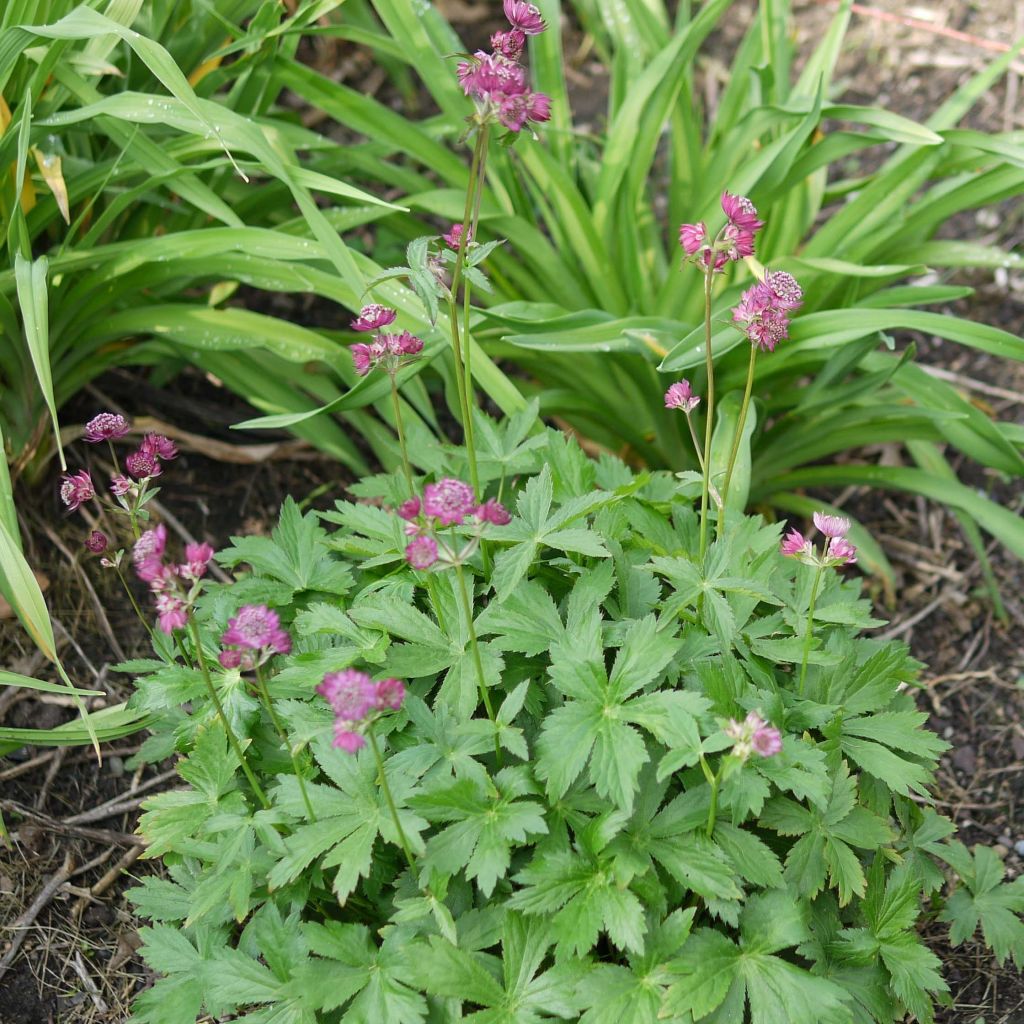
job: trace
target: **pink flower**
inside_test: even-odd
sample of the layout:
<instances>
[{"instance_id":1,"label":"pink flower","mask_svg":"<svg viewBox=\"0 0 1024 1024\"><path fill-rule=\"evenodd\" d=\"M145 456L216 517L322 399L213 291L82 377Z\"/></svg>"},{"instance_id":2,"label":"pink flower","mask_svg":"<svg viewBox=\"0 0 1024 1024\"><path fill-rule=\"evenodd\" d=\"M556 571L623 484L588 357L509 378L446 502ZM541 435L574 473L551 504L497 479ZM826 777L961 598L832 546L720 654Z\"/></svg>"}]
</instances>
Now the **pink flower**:
<instances>
[{"instance_id":1,"label":"pink flower","mask_svg":"<svg viewBox=\"0 0 1024 1024\"><path fill-rule=\"evenodd\" d=\"M123 475L116 475L111 479L110 489L117 497L125 494L134 486L132 481L127 477Z\"/></svg>"},{"instance_id":2,"label":"pink flower","mask_svg":"<svg viewBox=\"0 0 1024 1024\"><path fill-rule=\"evenodd\" d=\"M679 238L680 244L686 253L691 256L697 253L707 242L707 232L706 225L702 222L695 224L681 224L679 231Z\"/></svg>"},{"instance_id":3,"label":"pink flower","mask_svg":"<svg viewBox=\"0 0 1024 1024\"><path fill-rule=\"evenodd\" d=\"M509 97L521 95L528 91L526 73L522 66L501 56L478 51L469 60L460 64L457 69L457 75L466 95L473 96L487 102L500 102Z\"/></svg>"},{"instance_id":4,"label":"pink flower","mask_svg":"<svg viewBox=\"0 0 1024 1024\"><path fill-rule=\"evenodd\" d=\"M801 286L791 274L783 271L767 271L764 280L776 297L776 304L779 308L789 311L799 309L803 302L803 292Z\"/></svg>"},{"instance_id":5,"label":"pink flower","mask_svg":"<svg viewBox=\"0 0 1024 1024\"><path fill-rule=\"evenodd\" d=\"M735 261L755 255L755 235L752 231L729 224L724 228L721 236L725 246L722 251L728 259Z\"/></svg>"},{"instance_id":6,"label":"pink flower","mask_svg":"<svg viewBox=\"0 0 1024 1024\"><path fill-rule=\"evenodd\" d=\"M158 615L158 626L165 634L171 634L174 629L184 628L187 622L187 609L185 604L178 596L165 592L157 595L156 600L156 608Z\"/></svg>"},{"instance_id":7,"label":"pink flower","mask_svg":"<svg viewBox=\"0 0 1024 1024\"><path fill-rule=\"evenodd\" d=\"M507 525L511 520L511 515L505 507L495 499L491 498L476 507L472 514L480 521L500 526Z\"/></svg>"},{"instance_id":8,"label":"pink flower","mask_svg":"<svg viewBox=\"0 0 1024 1024\"><path fill-rule=\"evenodd\" d=\"M143 533L135 543L132 550L132 559L136 564L153 559L159 560L163 555L166 547L167 535L166 526L162 523Z\"/></svg>"},{"instance_id":9,"label":"pink flower","mask_svg":"<svg viewBox=\"0 0 1024 1024\"><path fill-rule=\"evenodd\" d=\"M424 488L423 508L426 514L434 517L443 525L461 524L466 516L472 512L475 504L473 490L468 484L453 478L444 478L436 483L429 484Z\"/></svg>"},{"instance_id":10,"label":"pink flower","mask_svg":"<svg viewBox=\"0 0 1024 1024\"><path fill-rule=\"evenodd\" d=\"M851 564L856 562L856 547L843 537L832 537L829 541L826 558L833 560L839 565Z\"/></svg>"},{"instance_id":11,"label":"pink flower","mask_svg":"<svg viewBox=\"0 0 1024 1024\"><path fill-rule=\"evenodd\" d=\"M442 235L443 240L450 249L454 251L458 250L461 242L463 229L462 223L454 223L446 234ZM467 244L472 241L472 230L469 231Z\"/></svg>"},{"instance_id":12,"label":"pink flower","mask_svg":"<svg viewBox=\"0 0 1024 1024\"><path fill-rule=\"evenodd\" d=\"M179 566L179 574L185 579L197 580L205 576L209 562L213 559L214 551L213 547L207 543L187 544L185 549L186 557L185 563Z\"/></svg>"},{"instance_id":13,"label":"pink flower","mask_svg":"<svg viewBox=\"0 0 1024 1024\"><path fill-rule=\"evenodd\" d=\"M62 502L71 511L75 511L84 503L91 500L95 497L94 487L89 473L86 469L73 474L66 474L62 477L59 491Z\"/></svg>"},{"instance_id":14,"label":"pink flower","mask_svg":"<svg viewBox=\"0 0 1024 1024\"><path fill-rule=\"evenodd\" d=\"M372 367L374 362L373 355L370 346L362 343L352 344L349 351L353 360L354 369L358 376L362 377L367 375Z\"/></svg>"},{"instance_id":15,"label":"pink flower","mask_svg":"<svg viewBox=\"0 0 1024 1024\"><path fill-rule=\"evenodd\" d=\"M503 125L511 131L519 133L528 122L547 122L550 118L550 98L542 93L525 93L504 98L499 107L499 119Z\"/></svg>"},{"instance_id":16,"label":"pink flower","mask_svg":"<svg viewBox=\"0 0 1024 1024\"><path fill-rule=\"evenodd\" d=\"M159 476L162 472L158 458L149 451L141 448L125 457L125 467L129 476L136 480L146 479Z\"/></svg>"},{"instance_id":17,"label":"pink flower","mask_svg":"<svg viewBox=\"0 0 1024 1024\"><path fill-rule=\"evenodd\" d=\"M90 443L98 443L120 438L128 434L131 428L129 419L120 414L105 412L99 414L86 423L84 430L84 440Z\"/></svg>"},{"instance_id":18,"label":"pink flower","mask_svg":"<svg viewBox=\"0 0 1024 1024\"><path fill-rule=\"evenodd\" d=\"M753 749L759 756L767 758L776 755L781 752L783 744L781 732L770 725L763 723L753 732L750 743Z\"/></svg>"},{"instance_id":19,"label":"pink flower","mask_svg":"<svg viewBox=\"0 0 1024 1024\"><path fill-rule=\"evenodd\" d=\"M351 324L353 330L363 332L378 330L393 323L397 316L397 312L393 309L379 304L368 304L362 308L359 315Z\"/></svg>"},{"instance_id":20,"label":"pink flower","mask_svg":"<svg viewBox=\"0 0 1024 1024\"><path fill-rule=\"evenodd\" d=\"M438 551L436 542L433 538L426 536L416 536L408 544L405 551L405 558L412 568L425 571L437 561Z\"/></svg>"},{"instance_id":21,"label":"pink flower","mask_svg":"<svg viewBox=\"0 0 1024 1024\"><path fill-rule=\"evenodd\" d=\"M222 667L226 669L236 669L240 667L242 660L242 653L236 649L227 649L220 652L218 656L218 660Z\"/></svg>"},{"instance_id":22,"label":"pink flower","mask_svg":"<svg viewBox=\"0 0 1024 1024\"><path fill-rule=\"evenodd\" d=\"M108 539L105 534L97 530L93 530L85 542L85 547L92 553L99 554L105 551L108 546Z\"/></svg>"},{"instance_id":23,"label":"pink flower","mask_svg":"<svg viewBox=\"0 0 1024 1024\"><path fill-rule=\"evenodd\" d=\"M410 356L419 354L423 348L423 340L407 331L402 331L401 333L381 336L387 338L388 349L392 354Z\"/></svg>"},{"instance_id":24,"label":"pink flower","mask_svg":"<svg viewBox=\"0 0 1024 1024\"><path fill-rule=\"evenodd\" d=\"M850 521L843 517L816 511L812 516L815 527L825 536L831 538L845 537L850 528Z\"/></svg>"},{"instance_id":25,"label":"pink flower","mask_svg":"<svg viewBox=\"0 0 1024 1024\"><path fill-rule=\"evenodd\" d=\"M789 324L787 313L778 303L777 296L765 282L759 282L742 293L740 301L732 311L733 322L741 326L751 342L765 351L773 351L779 341L787 337Z\"/></svg>"},{"instance_id":26,"label":"pink flower","mask_svg":"<svg viewBox=\"0 0 1024 1024\"><path fill-rule=\"evenodd\" d=\"M360 733L351 731L345 727L346 723L340 720L335 722L333 746L352 754L363 748L366 744L366 740Z\"/></svg>"},{"instance_id":27,"label":"pink flower","mask_svg":"<svg viewBox=\"0 0 1024 1024\"><path fill-rule=\"evenodd\" d=\"M221 644L238 646L255 650L270 649L283 654L289 653L291 646L290 638L280 625L279 615L264 605L246 605L239 609L238 613L228 620L228 628L221 637Z\"/></svg>"},{"instance_id":28,"label":"pink flower","mask_svg":"<svg viewBox=\"0 0 1024 1024\"><path fill-rule=\"evenodd\" d=\"M404 520L411 521L416 520L420 513L421 504L420 500L417 496L413 496L401 504L396 511L398 516Z\"/></svg>"},{"instance_id":29,"label":"pink flower","mask_svg":"<svg viewBox=\"0 0 1024 1024\"><path fill-rule=\"evenodd\" d=\"M338 719L349 724L361 721L372 711L376 709L378 703L377 688L366 673L351 669L326 674L320 684L316 687L316 691L328 701Z\"/></svg>"},{"instance_id":30,"label":"pink flower","mask_svg":"<svg viewBox=\"0 0 1024 1024\"><path fill-rule=\"evenodd\" d=\"M796 556L805 552L811 545L798 530L792 529L785 536L781 545L781 553L785 556Z\"/></svg>"},{"instance_id":31,"label":"pink flower","mask_svg":"<svg viewBox=\"0 0 1024 1024\"><path fill-rule=\"evenodd\" d=\"M765 223L758 218L756 208L749 198L731 194L726 190L721 196L721 206L731 225L748 232L755 232L763 227Z\"/></svg>"},{"instance_id":32,"label":"pink flower","mask_svg":"<svg viewBox=\"0 0 1024 1024\"><path fill-rule=\"evenodd\" d=\"M513 28L504 32L499 31L492 34L490 41L492 50L509 60L518 61L525 47L526 41L526 34L521 29Z\"/></svg>"},{"instance_id":33,"label":"pink flower","mask_svg":"<svg viewBox=\"0 0 1024 1024\"><path fill-rule=\"evenodd\" d=\"M395 710L401 707L405 694L404 684L396 678L387 678L376 683L376 703L379 708Z\"/></svg>"},{"instance_id":34,"label":"pink flower","mask_svg":"<svg viewBox=\"0 0 1024 1024\"><path fill-rule=\"evenodd\" d=\"M700 397L693 395L691 385L684 379L671 385L667 390L664 397L665 407L669 409L682 409L687 415L700 403Z\"/></svg>"},{"instance_id":35,"label":"pink flower","mask_svg":"<svg viewBox=\"0 0 1024 1024\"><path fill-rule=\"evenodd\" d=\"M538 8L534 5L520 0L504 0L503 9L506 17L513 29L518 29L526 35L535 35L544 31L546 26Z\"/></svg>"},{"instance_id":36,"label":"pink flower","mask_svg":"<svg viewBox=\"0 0 1024 1024\"><path fill-rule=\"evenodd\" d=\"M147 453L156 459L167 461L172 460L178 456L178 450L176 444L168 437L155 433L147 433L140 446L140 450Z\"/></svg>"}]
</instances>

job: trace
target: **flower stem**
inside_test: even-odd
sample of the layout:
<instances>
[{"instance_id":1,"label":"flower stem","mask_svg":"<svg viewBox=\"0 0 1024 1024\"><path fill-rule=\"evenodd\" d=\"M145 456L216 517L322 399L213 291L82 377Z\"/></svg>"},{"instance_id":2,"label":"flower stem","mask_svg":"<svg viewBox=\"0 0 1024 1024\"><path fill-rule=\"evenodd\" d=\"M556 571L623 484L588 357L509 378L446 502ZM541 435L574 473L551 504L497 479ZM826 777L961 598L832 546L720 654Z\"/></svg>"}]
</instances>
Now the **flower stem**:
<instances>
[{"instance_id":1,"label":"flower stem","mask_svg":"<svg viewBox=\"0 0 1024 1024\"><path fill-rule=\"evenodd\" d=\"M384 764L372 724L365 730L377 764L380 785L398 834L399 840L409 866L415 878L416 872L416 865L406 836L398 815L397 810L385 772Z\"/></svg>"},{"instance_id":2,"label":"flower stem","mask_svg":"<svg viewBox=\"0 0 1024 1024\"><path fill-rule=\"evenodd\" d=\"M802 697L804 692L807 668L810 649L813 638L813 619L817 595L823 569L823 565L818 565L812 585L810 597L808 614L799 679L798 694Z\"/></svg>"},{"instance_id":3,"label":"flower stem","mask_svg":"<svg viewBox=\"0 0 1024 1024\"><path fill-rule=\"evenodd\" d=\"M404 470L409 490L410 496L416 493L407 448L400 405L398 389L393 372L390 376L392 403Z\"/></svg>"},{"instance_id":4,"label":"flower stem","mask_svg":"<svg viewBox=\"0 0 1024 1024\"><path fill-rule=\"evenodd\" d=\"M714 412L714 372L712 351L711 300L713 277L713 261L705 269L704 297L705 301L705 343L707 386L706 391L706 419L703 462L702 471L703 481L702 485L699 554L702 563L707 547L707 524L709 505L710 462Z\"/></svg>"},{"instance_id":5,"label":"flower stem","mask_svg":"<svg viewBox=\"0 0 1024 1024\"><path fill-rule=\"evenodd\" d=\"M729 493L732 476L748 412L754 377L757 349L756 345L751 344L750 357L744 395L736 430L731 448L722 494L722 511L719 521L719 535L724 524Z\"/></svg>"},{"instance_id":6,"label":"flower stem","mask_svg":"<svg viewBox=\"0 0 1024 1024\"><path fill-rule=\"evenodd\" d=\"M260 666L256 664L255 671L258 691L276 732L283 745L288 752L301 794L309 819L314 823L317 819L305 783L296 754L289 741L282 724L274 708L270 694Z\"/></svg>"},{"instance_id":7,"label":"flower stem","mask_svg":"<svg viewBox=\"0 0 1024 1024\"><path fill-rule=\"evenodd\" d=\"M123 574L119 565L115 565L115 570L122 585L137 616L144 626L151 639L154 639L154 635L153 630L149 622L143 614L132 592L128 583Z\"/></svg>"},{"instance_id":8,"label":"flower stem","mask_svg":"<svg viewBox=\"0 0 1024 1024\"><path fill-rule=\"evenodd\" d=\"M706 834L710 839L714 830L717 818L718 795L720 779L720 775L712 772L702 753L700 761L703 772L711 788L708 818L706 826Z\"/></svg>"},{"instance_id":9,"label":"flower stem","mask_svg":"<svg viewBox=\"0 0 1024 1024\"><path fill-rule=\"evenodd\" d=\"M198 662L205 685L227 734L229 742L255 794L265 809L269 809L270 802L251 769L232 727L226 716L221 700L212 681L203 650L198 626L193 616L189 613L188 626L194 645Z\"/></svg>"},{"instance_id":10,"label":"flower stem","mask_svg":"<svg viewBox=\"0 0 1024 1024\"><path fill-rule=\"evenodd\" d=\"M464 615L466 619L469 636L474 659L480 693L488 716L491 722L495 727L495 752L499 768L503 761L499 739L497 733L497 723L485 677L473 620L473 610L461 564L455 562L454 566Z\"/></svg>"}]
</instances>

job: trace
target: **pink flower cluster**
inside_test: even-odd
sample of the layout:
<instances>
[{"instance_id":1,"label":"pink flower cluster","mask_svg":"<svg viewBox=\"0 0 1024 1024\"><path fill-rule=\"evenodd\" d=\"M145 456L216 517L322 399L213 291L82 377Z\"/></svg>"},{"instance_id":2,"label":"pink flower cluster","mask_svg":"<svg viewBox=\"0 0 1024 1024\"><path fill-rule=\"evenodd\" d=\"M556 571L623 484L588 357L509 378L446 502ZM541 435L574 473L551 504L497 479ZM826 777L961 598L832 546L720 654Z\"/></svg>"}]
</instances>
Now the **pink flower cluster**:
<instances>
[{"instance_id":1,"label":"pink flower cluster","mask_svg":"<svg viewBox=\"0 0 1024 1024\"><path fill-rule=\"evenodd\" d=\"M783 271L768 271L764 279L742 293L740 301L732 311L733 321L743 329L752 344L765 351L773 351L780 340L789 336L789 314L802 305L803 291L793 276Z\"/></svg>"},{"instance_id":2,"label":"pink flower cluster","mask_svg":"<svg viewBox=\"0 0 1024 1024\"><path fill-rule=\"evenodd\" d=\"M449 231L441 236L448 248L454 251L458 250L462 241L463 227L462 223L456 222L450 227ZM473 243L473 233L471 227L467 233L467 246Z\"/></svg>"},{"instance_id":3,"label":"pink flower cluster","mask_svg":"<svg viewBox=\"0 0 1024 1024\"><path fill-rule=\"evenodd\" d=\"M162 523L140 535L132 549L131 559L137 576L148 584L155 601L159 628L168 634L187 625L189 611L198 593L198 583L205 575L215 550L207 543L190 543L185 546L185 562L174 563L166 559L167 531Z\"/></svg>"},{"instance_id":4,"label":"pink flower cluster","mask_svg":"<svg viewBox=\"0 0 1024 1024\"><path fill-rule=\"evenodd\" d=\"M244 605L228 622L228 627L221 637L221 643L224 647L218 659L223 668L249 670L261 664L275 654L288 654L291 649L291 637L281 626L278 614L264 605Z\"/></svg>"},{"instance_id":5,"label":"pink flower cluster","mask_svg":"<svg viewBox=\"0 0 1024 1024\"><path fill-rule=\"evenodd\" d=\"M664 397L666 409L680 409L687 415L695 409L700 402L700 397L693 394L690 382L684 379L671 385L667 390Z\"/></svg>"},{"instance_id":6,"label":"pink flower cluster","mask_svg":"<svg viewBox=\"0 0 1024 1024\"><path fill-rule=\"evenodd\" d=\"M365 376L374 368L378 366L392 375L412 358L420 354L423 348L423 341L406 330L395 334L382 329L393 323L397 315L395 310L379 304L370 304L362 308L359 315L351 324L353 329L360 332L376 332L370 344L358 343L351 346L350 351L356 373L360 376Z\"/></svg>"},{"instance_id":7,"label":"pink flower cluster","mask_svg":"<svg viewBox=\"0 0 1024 1024\"><path fill-rule=\"evenodd\" d=\"M695 259L702 266L720 272L728 261L734 261L755 255L755 233L765 225L759 218L756 209L750 199L732 194L727 191L722 194L721 205L728 221L712 241L704 222L680 225L679 241L687 256Z\"/></svg>"},{"instance_id":8,"label":"pink flower cluster","mask_svg":"<svg viewBox=\"0 0 1024 1024\"><path fill-rule=\"evenodd\" d=\"M335 716L333 745L349 753L354 753L366 745L364 731L380 713L400 708L405 698L405 686L399 679L387 678L374 683L366 673L351 668L342 671L326 674L316 690L331 706Z\"/></svg>"},{"instance_id":9,"label":"pink flower cluster","mask_svg":"<svg viewBox=\"0 0 1024 1024\"><path fill-rule=\"evenodd\" d=\"M839 567L856 562L856 548L846 537L851 525L849 520L843 517L816 511L813 515L813 523L826 540L820 554L814 544L796 529L791 529L785 536L781 545L781 553L788 557L793 557L806 564L822 567Z\"/></svg>"},{"instance_id":10,"label":"pink flower cluster","mask_svg":"<svg viewBox=\"0 0 1024 1024\"><path fill-rule=\"evenodd\" d=\"M511 132L518 133L529 123L547 122L550 118L550 98L544 94L530 90L525 69L519 62L524 50L527 36L539 34L547 28L537 7L521 0L504 0L504 13L510 24L509 30L494 33L491 38L492 52L478 51L457 67L457 75L466 95L474 97L479 102L481 118L487 121L498 121Z\"/></svg>"},{"instance_id":11,"label":"pink flower cluster","mask_svg":"<svg viewBox=\"0 0 1024 1024\"><path fill-rule=\"evenodd\" d=\"M783 744L781 732L762 719L757 713L750 712L742 723L731 718L723 731L734 741L732 754L745 762L753 753L765 758L774 756L781 752Z\"/></svg>"},{"instance_id":12,"label":"pink flower cluster","mask_svg":"<svg viewBox=\"0 0 1024 1024\"><path fill-rule=\"evenodd\" d=\"M405 555L408 562L415 569L426 570L440 559L450 564L461 563L476 547L483 529L488 524L500 526L506 525L512 520L509 511L494 498L478 503L469 484L454 478L444 478L434 483L426 485L422 501L417 497L410 498L397 509L397 514L407 522L406 533L413 538L407 546ZM478 531L463 551L456 553L436 536L438 528L464 524L469 516L476 520Z\"/></svg>"}]
</instances>

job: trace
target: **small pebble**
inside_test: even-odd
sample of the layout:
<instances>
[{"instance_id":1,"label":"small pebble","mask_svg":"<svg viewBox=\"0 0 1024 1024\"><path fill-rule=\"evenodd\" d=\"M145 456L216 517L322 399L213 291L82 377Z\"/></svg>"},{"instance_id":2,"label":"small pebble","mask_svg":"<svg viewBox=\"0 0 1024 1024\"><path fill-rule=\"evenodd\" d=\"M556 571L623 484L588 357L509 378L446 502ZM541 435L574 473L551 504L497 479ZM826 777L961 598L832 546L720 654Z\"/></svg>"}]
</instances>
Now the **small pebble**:
<instances>
[{"instance_id":1,"label":"small pebble","mask_svg":"<svg viewBox=\"0 0 1024 1024\"><path fill-rule=\"evenodd\" d=\"M1014 845L1014 849L1016 853L1022 857L1024 857L1024 840L1019 840Z\"/></svg>"}]
</instances>

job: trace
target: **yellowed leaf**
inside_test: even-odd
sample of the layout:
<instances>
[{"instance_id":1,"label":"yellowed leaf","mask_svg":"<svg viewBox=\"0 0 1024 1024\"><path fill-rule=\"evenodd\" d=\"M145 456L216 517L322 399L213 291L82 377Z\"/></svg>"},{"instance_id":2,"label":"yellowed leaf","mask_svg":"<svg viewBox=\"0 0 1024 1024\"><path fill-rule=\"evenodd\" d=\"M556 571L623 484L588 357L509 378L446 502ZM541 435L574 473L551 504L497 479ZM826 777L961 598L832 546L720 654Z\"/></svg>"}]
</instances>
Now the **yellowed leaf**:
<instances>
[{"instance_id":1,"label":"yellowed leaf","mask_svg":"<svg viewBox=\"0 0 1024 1024\"><path fill-rule=\"evenodd\" d=\"M62 172L62 161L60 157L52 154L44 154L38 149L33 147L32 152L44 180L56 199L58 207L66 223L70 224L69 198L65 181Z\"/></svg>"}]
</instances>

